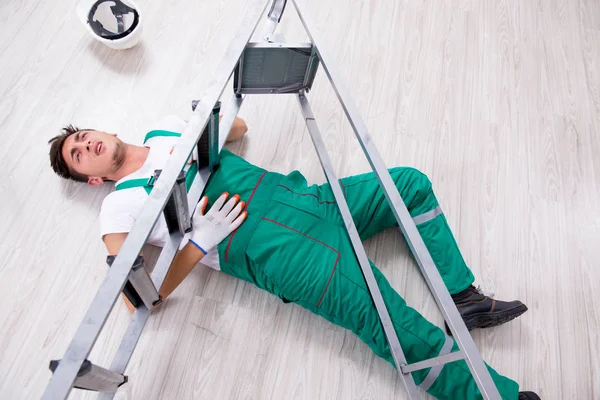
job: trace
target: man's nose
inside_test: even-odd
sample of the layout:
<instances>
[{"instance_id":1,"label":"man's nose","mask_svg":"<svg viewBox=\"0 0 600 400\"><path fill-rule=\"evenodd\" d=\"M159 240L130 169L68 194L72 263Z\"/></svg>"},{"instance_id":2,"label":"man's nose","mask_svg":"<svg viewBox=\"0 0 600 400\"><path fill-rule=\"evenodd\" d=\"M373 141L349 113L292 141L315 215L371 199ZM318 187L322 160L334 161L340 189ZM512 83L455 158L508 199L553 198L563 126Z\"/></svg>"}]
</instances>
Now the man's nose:
<instances>
[{"instance_id":1,"label":"man's nose","mask_svg":"<svg viewBox=\"0 0 600 400\"><path fill-rule=\"evenodd\" d=\"M86 141L88 142L83 142L75 143L74 146L82 151L84 151L82 150L91 151L91 141Z\"/></svg>"}]
</instances>

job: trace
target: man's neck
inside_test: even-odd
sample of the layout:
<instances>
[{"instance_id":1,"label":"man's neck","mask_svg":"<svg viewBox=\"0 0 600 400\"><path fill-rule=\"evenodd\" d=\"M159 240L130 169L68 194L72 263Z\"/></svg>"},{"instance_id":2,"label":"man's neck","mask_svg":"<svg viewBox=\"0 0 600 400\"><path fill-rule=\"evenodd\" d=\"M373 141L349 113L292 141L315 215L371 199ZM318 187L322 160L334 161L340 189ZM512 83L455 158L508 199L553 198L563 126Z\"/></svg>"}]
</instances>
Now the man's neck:
<instances>
[{"instance_id":1,"label":"man's neck","mask_svg":"<svg viewBox=\"0 0 600 400\"><path fill-rule=\"evenodd\" d=\"M149 147L143 146L138 146L129 144L125 144L125 154L123 163L119 169L115 172L111 178L112 181L117 181L133 173L141 168L146 161L149 153Z\"/></svg>"}]
</instances>

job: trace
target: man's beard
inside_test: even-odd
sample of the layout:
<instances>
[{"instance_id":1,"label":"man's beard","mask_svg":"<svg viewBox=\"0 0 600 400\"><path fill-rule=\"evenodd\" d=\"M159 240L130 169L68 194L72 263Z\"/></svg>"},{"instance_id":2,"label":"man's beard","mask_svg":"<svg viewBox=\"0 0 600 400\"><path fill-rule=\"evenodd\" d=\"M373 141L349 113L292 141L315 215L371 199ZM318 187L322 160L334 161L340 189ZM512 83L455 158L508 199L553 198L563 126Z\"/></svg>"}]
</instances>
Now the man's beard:
<instances>
[{"instance_id":1,"label":"man's beard","mask_svg":"<svg viewBox=\"0 0 600 400\"><path fill-rule=\"evenodd\" d=\"M126 153L125 145L120 140L116 142L115 150L113 153L113 173L119 170L123 164L125 160L125 151Z\"/></svg>"}]
</instances>

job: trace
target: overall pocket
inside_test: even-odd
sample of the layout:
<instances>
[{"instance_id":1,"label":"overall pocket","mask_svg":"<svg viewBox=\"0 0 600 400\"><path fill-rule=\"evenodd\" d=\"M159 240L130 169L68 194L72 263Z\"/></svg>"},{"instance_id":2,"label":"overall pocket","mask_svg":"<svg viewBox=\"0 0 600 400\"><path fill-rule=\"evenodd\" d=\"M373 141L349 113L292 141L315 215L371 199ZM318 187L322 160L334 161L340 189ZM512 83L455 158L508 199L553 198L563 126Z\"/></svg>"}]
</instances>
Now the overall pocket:
<instances>
[{"instance_id":1,"label":"overall pocket","mask_svg":"<svg viewBox=\"0 0 600 400\"><path fill-rule=\"evenodd\" d=\"M333 225L327 221L293 207L273 201L258 225L246 248L246 255L255 266L262 269L258 274L263 274L268 281L264 285L272 287L272 292L284 300L293 302L302 301L319 306L328 289L340 261L339 242L339 227Z\"/></svg>"},{"instance_id":2,"label":"overall pocket","mask_svg":"<svg viewBox=\"0 0 600 400\"><path fill-rule=\"evenodd\" d=\"M331 224L343 226L343 221L341 218L332 190L328 184L308 186L304 177L299 172L295 171L284 177L278 184L273 194L272 201L296 210L299 212L309 214L316 217L321 220L325 220Z\"/></svg>"}]
</instances>

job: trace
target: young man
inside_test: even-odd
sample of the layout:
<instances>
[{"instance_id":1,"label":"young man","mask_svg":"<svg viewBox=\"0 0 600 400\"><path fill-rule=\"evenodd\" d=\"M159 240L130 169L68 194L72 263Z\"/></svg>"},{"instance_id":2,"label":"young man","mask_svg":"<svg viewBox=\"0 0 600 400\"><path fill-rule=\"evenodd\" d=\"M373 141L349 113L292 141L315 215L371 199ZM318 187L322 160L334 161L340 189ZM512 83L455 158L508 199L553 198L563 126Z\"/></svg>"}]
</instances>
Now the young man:
<instances>
[{"instance_id":1,"label":"young man","mask_svg":"<svg viewBox=\"0 0 600 400\"><path fill-rule=\"evenodd\" d=\"M165 300L198 262L249 282L279 297L285 302L293 302L357 334L376 354L394 364L383 329L328 184L308 186L304 177L297 170L285 175L264 170L223 149L220 155L220 166L213 174L193 215L193 233L174 259L160 292ZM115 191L105 198L100 215L101 235L110 255L117 254L152 188L145 185L156 169L163 168L186 123L176 117L168 117L147 134L143 147L125 143L114 135L94 130L79 130L69 127L51 141L51 165L60 176L77 180L96 186L108 181L116 182ZM469 329L495 326L517 317L528 309L519 301L504 302L485 296L472 286L474 278L463 259L426 176L412 168L392 168L390 172L459 310ZM407 305L378 269L371 265L409 364L457 350L454 340ZM397 224L374 175L370 173L341 179L343 191L362 240ZM458 361L443 366L414 372L413 377L423 390L440 399L480 399L481 395L464 361ZM517 383L488 368L503 398L508 400L540 399L534 392L519 392ZM147 241L158 246L164 245L168 232L162 216ZM243 120L237 118L227 140L238 140L247 130ZM199 198L199 189L190 178L188 185L190 198ZM193 166L194 160L203 155L194 151L188 164ZM205 215L210 200L214 202Z\"/></svg>"}]
</instances>

